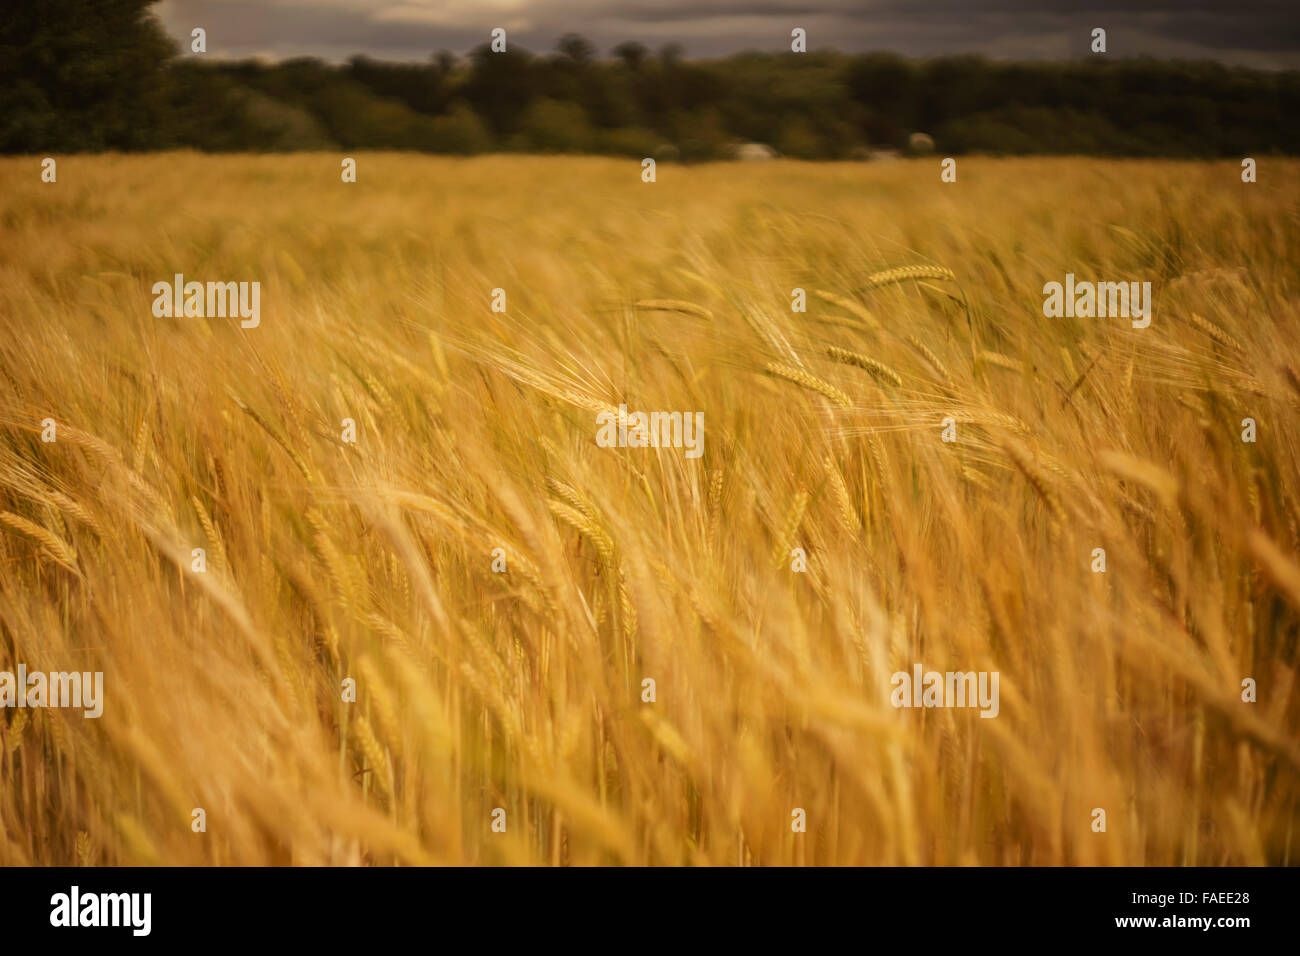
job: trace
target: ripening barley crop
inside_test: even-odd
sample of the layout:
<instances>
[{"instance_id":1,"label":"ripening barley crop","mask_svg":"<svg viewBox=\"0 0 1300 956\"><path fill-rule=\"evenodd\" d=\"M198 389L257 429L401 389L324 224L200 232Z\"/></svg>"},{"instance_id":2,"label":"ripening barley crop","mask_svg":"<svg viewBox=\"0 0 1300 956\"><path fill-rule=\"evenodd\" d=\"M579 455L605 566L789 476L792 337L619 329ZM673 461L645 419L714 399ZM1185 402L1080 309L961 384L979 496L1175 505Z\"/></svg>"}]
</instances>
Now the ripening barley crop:
<instances>
[{"instance_id":1,"label":"ripening barley crop","mask_svg":"<svg viewBox=\"0 0 1300 956\"><path fill-rule=\"evenodd\" d=\"M86 156L61 159L57 184L42 184L32 158L0 159L0 670L102 671L103 716L56 707L0 709L0 864L1280 864L1300 861L1300 201L1296 161L1267 160L1250 186L1233 163L963 159L959 183L940 184L936 162L661 166L651 185L633 160L513 157L458 159L360 153L356 184L340 183L337 156ZM1071 277L1151 283L1151 320L1044 315L1044 285ZM971 707L894 707L891 676L914 669L999 674L997 717ZM260 283L260 319L155 316L153 285L185 280ZM650 430L702 421L698 458L675 446L639 447L629 414L661 411Z\"/></svg>"}]
</instances>

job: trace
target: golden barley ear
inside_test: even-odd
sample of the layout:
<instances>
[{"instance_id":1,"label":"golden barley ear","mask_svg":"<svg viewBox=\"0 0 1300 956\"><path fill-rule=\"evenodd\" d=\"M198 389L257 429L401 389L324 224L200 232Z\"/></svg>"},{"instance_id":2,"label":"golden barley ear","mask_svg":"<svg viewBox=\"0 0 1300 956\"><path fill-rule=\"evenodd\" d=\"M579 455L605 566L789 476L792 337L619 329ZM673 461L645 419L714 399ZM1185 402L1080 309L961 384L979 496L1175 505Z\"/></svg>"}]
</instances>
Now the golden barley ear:
<instances>
[{"instance_id":1,"label":"golden barley ear","mask_svg":"<svg viewBox=\"0 0 1300 956\"><path fill-rule=\"evenodd\" d=\"M45 495L65 512L89 527L103 540L106 536L104 527L91 511L79 502L64 494L54 489L46 489Z\"/></svg>"},{"instance_id":2,"label":"golden barley ear","mask_svg":"<svg viewBox=\"0 0 1300 956\"><path fill-rule=\"evenodd\" d=\"M78 865L82 867L88 867L93 865L93 855L92 844L88 831L80 830L77 835L75 852Z\"/></svg>"},{"instance_id":3,"label":"golden barley ear","mask_svg":"<svg viewBox=\"0 0 1300 956\"><path fill-rule=\"evenodd\" d=\"M1235 338L1219 325L1196 313L1190 313L1190 319L1191 323L1215 341L1224 346L1239 352L1245 352L1245 347Z\"/></svg>"},{"instance_id":4,"label":"golden barley ear","mask_svg":"<svg viewBox=\"0 0 1300 956\"><path fill-rule=\"evenodd\" d=\"M227 568L226 554L224 542L215 525L197 496L191 495L190 500L202 527L205 535L214 553L216 569L219 573L225 572Z\"/></svg>"},{"instance_id":5,"label":"golden barley ear","mask_svg":"<svg viewBox=\"0 0 1300 956\"><path fill-rule=\"evenodd\" d=\"M12 754L20 748L23 742L23 732L29 720L29 711L21 708L11 720L7 728L4 728L5 747L8 754Z\"/></svg>"},{"instance_id":6,"label":"golden barley ear","mask_svg":"<svg viewBox=\"0 0 1300 956\"><path fill-rule=\"evenodd\" d=\"M853 505L851 496L844 477L835 461L832 457L827 456L823 462L837 507L837 512L843 526L851 534L856 534L860 526L860 520Z\"/></svg>"},{"instance_id":7,"label":"golden barley ear","mask_svg":"<svg viewBox=\"0 0 1300 956\"><path fill-rule=\"evenodd\" d=\"M904 384L902 379L893 369L881 362L865 355L835 346L827 346L825 351L829 357L841 363L855 366L871 372L875 377L900 387Z\"/></svg>"},{"instance_id":8,"label":"golden barley ear","mask_svg":"<svg viewBox=\"0 0 1300 956\"><path fill-rule=\"evenodd\" d=\"M982 349L978 353L978 360L1005 369L1018 372L1023 372L1027 369L1025 363L1010 356L992 350Z\"/></svg>"},{"instance_id":9,"label":"golden barley ear","mask_svg":"<svg viewBox=\"0 0 1300 956\"><path fill-rule=\"evenodd\" d=\"M934 265L911 265L880 271L869 275L863 285L852 290L852 294L858 294L885 286L907 281L940 280L956 282L961 293L960 300L964 309L967 325L971 335L972 353L975 349L972 314L965 290L953 271L945 267Z\"/></svg>"},{"instance_id":10,"label":"golden barley ear","mask_svg":"<svg viewBox=\"0 0 1300 956\"><path fill-rule=\"evenodd\" d=\"M854 293L865 291L896 283L928 279L956 281L956 275L951 270L941 266L921 265L911 265L880 271L869 275L861 286L854 289Z\"/></svg>"},{"instance_id":11,"label":"golden barley ear","mask_svg":"<svg viewBox=\"0 0 1300 956\"><path fill-rule=\"evenodd\" d=\"M800 489L793 499L777 538L774 548L773 557L774 563L779 567L789 556L790 551L794 545L794 538L802 522L809 499L809 492L805 489Z\"/></svg>"},{"instance_id":12,"label":"golden barley ear","mask_svg":"<svg viewBox=\"0 0 1300 956\"><path fill-rule=\"evenodd\" d=\"M1014 441L1005 441L1002 446L1014 463L1047 506L1054 517L1059 521L1064 522L1066 518L1066 513L1054 488L1023 446Z\"/></svg>"},{"instance_id":13,"label":"golden barley ear","mask_svg":"<svg viewBox=\"0 0 1300 956\"><path fill-rule=\"evenodd\" d=\"M148 419L152 404L152 400L149 407L141 417L137 430L133 446L132 463L132 469L137 472L141 472L147 447L149 432Z\"/></svg>"},{"instance_id":14,"label":"golden barley ear","mask_svg":"<svg viewBox=\"0 0 1300 956\"><path fill-rule=\"evenodd\" d=\"M906 340L926 361L937 374L944 385L951 387L954 383L945 365L932 350L916 337L910 334L906 336Z\"/></svg>"},{"instance_id":15,"label":"golden barley ear","mask_svg":"<svg viewBox=\"0 0 1300 956\"><path fill-rule=\"evenodd\" d=\"M813 289L812 294L821 299L844 309L852 314L870 328L875 329L881 329L881 324L869 310L859 303L840 295L828 291Z\"/></svg>"},{"instance_id":16,"label":"golden barley ear","mask_svg":"<svg viewBox=\"0 0 1300 956\"><path fill-rule=\"evenodd\" d=\"M379 741L368 719L362 715L355 718L353 725L354 739L367 764L363 771L370 770L369 776L383 796L391 795L391 766L387 753Z\"/></svg>"},{"instance_id":17,"label":"golden barley ear","mask_svg":"<svg viewBox=\"0 0 1300 956\"><path fill-rule=\"evenodd\" d=\"M804 388L818 393L829 399L837 405L844 408L850 407L852 403L847 394L833 385L805 371L778 363L768 362L764 367L768 373L796 384Z\"/></svg>"},{"instance_id":18,"label":"golden barley ear","mask_svg":"<svg viewBox=\"0 0 1300 956\"><path fill-rule=\"evenodd\" d=\"M634 643L638 633L638 614L628 584L628 576L625 564L619 568L618 585L618 590L620 613L626 641Z\"/></svg>"},{"instance_id":19,"label":"golden barley ear","mask_svg":"<svg viewBox=\"0 0 1300 956\"><path fill-rule=\"evenodd\" d=\"M556 517L576 530L596 547L603 563L607 566L612 566L614 559L614 545L605 533L591 518L568 503L551 499L547 503L551 511Z\"/></svg>"},{"instance_id":20,"label":"golden barley ear","mask_svg":"<svg viewBox=\"0 0 1300 956\"><path fill-rule=\"evenodd\" d=\"M80 574L77 564L77 555L73 547L42 526L11 512L0 512L0 521L17 532L42 545L38 552L75 575Z\"/></svg>"}]
</instances>

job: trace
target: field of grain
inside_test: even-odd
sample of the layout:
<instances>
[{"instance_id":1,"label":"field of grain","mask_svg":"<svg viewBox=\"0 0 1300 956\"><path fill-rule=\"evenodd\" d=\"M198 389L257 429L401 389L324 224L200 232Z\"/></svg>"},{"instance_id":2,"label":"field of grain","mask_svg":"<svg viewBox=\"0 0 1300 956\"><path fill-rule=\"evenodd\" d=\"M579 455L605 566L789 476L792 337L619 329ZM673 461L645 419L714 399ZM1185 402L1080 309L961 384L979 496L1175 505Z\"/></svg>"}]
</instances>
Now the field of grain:
<instances>
[{"instance_id":1,"label":"field of grain","mask_svg":"<svg viewBox=\"0 0 1300 956\"><path fill-rule=\"evenodd\" d=\"M1262 160L1258 184L1242 184L1238 164L960 159L957 184L940 184L938 162L661 166L649 185L635 160L505 157L458 160L360 153L357 184L340 182L338 155L62 157L56 184L41 183L39 158L0 159L0 669L103 671L104 716L53 708L0 710L0 864L1285 864L1300 860L1300 561L1300 162ZM262 322L153 316L151 286L178 273L196 281L260 281ZM1065 277L1153 283L1153 319L1044 318L1042 285ZM927 669L1000 673L1000 712L891 707L891 673ZM615 407L704 413L703 449L598 447L596 414Z\"/></svg>"}]
</instances>

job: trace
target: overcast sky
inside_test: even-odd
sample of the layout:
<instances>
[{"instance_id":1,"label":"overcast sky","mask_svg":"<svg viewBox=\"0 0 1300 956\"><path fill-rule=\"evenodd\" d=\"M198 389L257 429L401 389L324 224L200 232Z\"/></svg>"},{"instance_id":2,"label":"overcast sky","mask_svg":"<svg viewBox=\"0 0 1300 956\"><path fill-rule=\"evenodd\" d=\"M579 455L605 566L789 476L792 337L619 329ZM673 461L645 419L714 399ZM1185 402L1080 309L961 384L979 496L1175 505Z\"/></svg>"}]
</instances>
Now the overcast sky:
<instances>
[{"instance_id":1,"label":"overcast sky","mask_svg":"<svg viewBox=\"0 0 1300 956\"><path fill-rule=\"evenodd\" d=\"M357 52L388 60L423 60L441 48L461 53L487 41L492 27L506 27L510 43L537 52L550 51L561 34L576 31L591 40L605 56L619 41L636 40L653 49L670 42L680 44L688 57L707 57L745 50L789 51L790 30L797 26L807 30L809 49L832 48L847 52L888 49L911 57L972 52L999 59L1040 58L1061 59L1086 55L1092 28L1106 27L1109 55L1207 58L1270 69L1300 69L1300 0L870 0L162 0L155 9L168 31L188 50L191 29L206 28L209 56L282 58L307 54L337 61Z\"/></svg>"}]
</instances>

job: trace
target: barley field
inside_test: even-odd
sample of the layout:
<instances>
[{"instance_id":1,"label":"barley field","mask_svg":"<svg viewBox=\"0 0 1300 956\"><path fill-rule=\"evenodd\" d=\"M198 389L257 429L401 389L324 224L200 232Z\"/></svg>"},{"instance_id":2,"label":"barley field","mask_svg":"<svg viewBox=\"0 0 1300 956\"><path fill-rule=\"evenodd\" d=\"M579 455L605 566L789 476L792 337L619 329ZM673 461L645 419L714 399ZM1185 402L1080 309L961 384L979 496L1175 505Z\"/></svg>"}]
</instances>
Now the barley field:
<instances>
[{"instance_id":1,"label":"barley field","mask_svg":"<svg viewBox=\"0 0 1300 956\"><path fill-rule=\"evenodd\" d=\"M1300 858L1300 338L1300 162L1261 159L1258 184L1242 184L1238 163L961 158L956 184L940 184L938 163L661 165L649 184L635 160L509 156L465 160L359 153L356 184L341 183L338 155L216 156L62 157L55 183L41 183L39 157L0 159L0 669L103 672L103 717L55 707L0 709L0 864L381 865L1295 864ZM893 707L890 674L917 666L1000 674L1000 710ZM1152 282L1153 320L1043 317L1043 284L1081 279ZM260 320L154 316L152 285L180 273L188 281L261 282ZM704 413L702 455L671 447L600 447L596 416L618 408Z\"/></svg>"}]
</instances>

